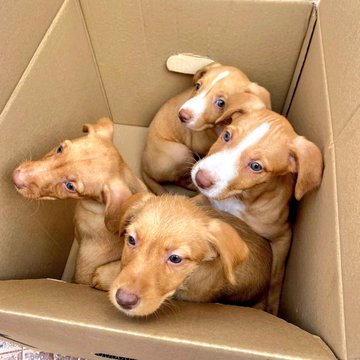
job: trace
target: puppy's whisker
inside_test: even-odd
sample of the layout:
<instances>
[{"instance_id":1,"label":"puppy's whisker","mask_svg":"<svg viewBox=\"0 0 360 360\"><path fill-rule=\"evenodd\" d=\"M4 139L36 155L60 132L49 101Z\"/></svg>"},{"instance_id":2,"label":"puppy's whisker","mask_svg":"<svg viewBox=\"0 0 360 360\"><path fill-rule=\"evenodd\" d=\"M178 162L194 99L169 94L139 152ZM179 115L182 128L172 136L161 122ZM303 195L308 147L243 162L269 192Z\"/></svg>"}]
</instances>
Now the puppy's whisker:
<instances>
[{"instance_id":1,"label":"puppy's whisker","mask_svg":"<svg viewBox=\"0 0 360 360\"><path fill-rule=\"evenodd\" d=\"M31 217L35 216L38 212L41 206L41 201L38 201L34 199L31 199L31 201L36 201L37 204L35 209L31 215L29 216Z\"/></svg>"},{"instance_id":2,"label":"puppy's whisker","mask_svg":"<svg viewBox=\"0 0 360 360\"><path fill-rule=\"evenodd\" d=\"M32 155L31 149L29 149L28 152L28 161L32 161L33 156Z\"/></svg>"}]
</instances>

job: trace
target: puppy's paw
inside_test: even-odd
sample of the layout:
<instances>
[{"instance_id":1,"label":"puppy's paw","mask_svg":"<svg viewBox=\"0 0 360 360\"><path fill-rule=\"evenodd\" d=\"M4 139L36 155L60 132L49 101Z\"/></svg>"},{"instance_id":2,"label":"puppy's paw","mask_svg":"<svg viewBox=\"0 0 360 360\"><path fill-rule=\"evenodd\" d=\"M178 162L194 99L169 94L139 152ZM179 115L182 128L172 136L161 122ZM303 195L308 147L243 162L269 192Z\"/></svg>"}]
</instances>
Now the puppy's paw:
<instances>
[{"instance_id":1,"label":"puppy's paw","mask_svg":"<svg viewBox=\"0 0 360 360\"><path fill-rule=\"evenodd\" d=\"M94 288L100 290L107 291L109 290L109 286L108 285L104 280L104 276L102 270L101 272L101 268L98 268L93 275L90 285Z\"/></svg>"},{"instance_id":2,"label":"puppy's paw","mask_svg":"<svg viewBox=\"0 0 360 360\"><path fill-rule=\"evenodd\" d=\"M101 266L97 268L93 275L91 282L91 286L99 290L107 291L109 290L111 285L119 273L120 271L120 261L115 261Z\"/></svg>"}]
</instances>

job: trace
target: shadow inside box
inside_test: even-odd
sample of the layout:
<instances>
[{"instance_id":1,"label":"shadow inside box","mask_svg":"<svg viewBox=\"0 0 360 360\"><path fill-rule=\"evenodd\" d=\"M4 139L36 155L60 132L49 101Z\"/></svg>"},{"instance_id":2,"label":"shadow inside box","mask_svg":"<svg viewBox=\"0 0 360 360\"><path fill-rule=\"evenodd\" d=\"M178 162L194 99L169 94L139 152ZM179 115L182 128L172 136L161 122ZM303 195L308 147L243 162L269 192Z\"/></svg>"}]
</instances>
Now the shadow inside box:
<instances>
[{"instance_id":1,"label":"shadow inside box","mask_svg":"<svg viewBox=\"0 0 360 360\"><path fill-rule=\"evenodd\" d=\"M7 342L0 342L0 360L87 360L80 358L74 357L57 354L48 353L40 351L36 351Z\"/></svg>"}]
</instances>

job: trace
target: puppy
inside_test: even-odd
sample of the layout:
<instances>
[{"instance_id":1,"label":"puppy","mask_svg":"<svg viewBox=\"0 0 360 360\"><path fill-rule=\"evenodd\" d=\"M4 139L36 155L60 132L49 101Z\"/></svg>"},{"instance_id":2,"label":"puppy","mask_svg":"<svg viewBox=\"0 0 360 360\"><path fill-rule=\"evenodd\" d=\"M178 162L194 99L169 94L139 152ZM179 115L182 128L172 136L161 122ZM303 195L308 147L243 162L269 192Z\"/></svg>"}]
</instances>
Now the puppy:
<instances>
[{"instance_id":1,"label":"puppy","mask_svg":"<svg viewBox=\"0 0 360 360\"><path fill-rule=\"evenodd\" d=\"M98 266L120 258L122 243L118 237L107 230L117 228L117 212L121 203L133 194L140 191L146 191L145 185L133 174L116 149L112 142L113 132L113 123L108 119L104 118L93 124L87 124L83 126L83 131L88 135L72 140L66 140L48 153L41 160L22 163L13 173L13 181L18 192L25 197L35 199L61 199L70 198L81 199L76 206L74 219L75 225L75 237L80 246L75 271L74 282L84 284L90 284L93 273Z\"/></svg>"},{"instance_id":2,"label":"puppy","mask_svg":"<svg viewBox=\"0 0 360 360\"><path fill-rule=\"evenodd\" d=\"M231 124L225 127L222 133L205 158L196 163L192 170L192 179L202 194L209 198L213 206L217 209L231 213L246 223L257 233L270 241L273 253L273 262L270 288L268 302L268 311L277 314L285 264L291 241L291 229L288 221L289 211L289 202L295 193L295 199L300 200L304 194L320 185L322 176L323 164L321 152L315 144L296 134L294 130L286 118L276 113L266 109L244 115L230 109L227 115L231 117Z\"/></svg>"},{"instance_id":3,"label":"puppy","mask_svg":"<svg viewBox=\"0 0 360 360\"><path fill-rule=\"evenodd\" d=\"M149 193L140 193L134 195L123 204L121 213L120 232L124 239L124 247L121 260L121 270L111 287L109 294L111 302L120 310L129 316L144 316L155 312L168 298L198 302L221 302L261 307L270 280L271 260L271 249L268 242L255 234L250 228L231 215L216 211L202 200L178 196L164 195L157 197Z\"/></svg>"},{"instance_id":4,"label":"puppy","mask_svg":"<svg viewBox=\"0 0 360 360\"><path fill-rule=\"evenodd\" d=\"M223 125L223 112L231 105L230 96L234 94L243 94L241 101L237 100L238 110L245 113L264 108L271 108L270 95L266 89L250 81L244 73L235 67L223 66L214 62L200 69L193 77L194 86L169 100L162 106L152 121L149 127L146 144L142 159L142 173L144 181L154 193L159 194L166 192L160 183L170 182L186 188L194 190L190 176L190 170L195 161L194 155L199 156L205 155L218 136L215 127Z\"/></svg>"}]
</instances>

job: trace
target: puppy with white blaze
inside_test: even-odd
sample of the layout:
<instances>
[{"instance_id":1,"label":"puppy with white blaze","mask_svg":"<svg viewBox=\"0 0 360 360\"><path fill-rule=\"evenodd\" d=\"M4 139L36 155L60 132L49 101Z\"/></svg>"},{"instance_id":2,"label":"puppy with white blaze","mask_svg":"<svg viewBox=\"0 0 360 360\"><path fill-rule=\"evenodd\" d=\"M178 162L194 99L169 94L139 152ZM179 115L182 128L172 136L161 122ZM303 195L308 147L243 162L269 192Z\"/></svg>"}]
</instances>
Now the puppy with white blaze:
<instances>
[{"instance_id":1,"label":"puppy with white blaze","mask_svg":"<svg viewBox=\"0 0 360 360\"><path fill-rule=\"evenodd\" d=\"M159 110L150 124L142 160L142 175L145 182L152 191L158 195L166 192L163 183L171 183L192 190L196 190L191 181L190 170L195 161L195 156L204 156L218 137L218 128L224 125L229 119L223 114L229 109L235 107L244 114L258 109L271 108L270 94L266 89L253 82L240 70L231 66L225 66L214 62L198 70L193 78L193 86L167 101Z\"/></svg>"},{"instance_id":2,"label":"puppy with white blaze","mask_svg":"<svg viewBox=\"0 0 360 360\"><path fill-rule=\"evenodd\" d=\"M232 110L227 114L231 119L231 124L227 125L218 139L210 149L208 155L194 165L191 173L193 181L203 195L209 198L214 208L230 213L247 223L253 230L270 241L273 253L272 275L268 301L268 311L277 314L286 261L291 241L291 228L288 220L289 214L289 203L293 196L299 201L306 193L320 185L322 176L323 164L321 152L316 145L296 133L286 118L267 109L263 109L244 115Z\"/></svg>"}]
</instances>

